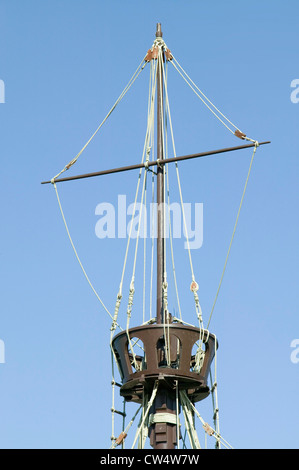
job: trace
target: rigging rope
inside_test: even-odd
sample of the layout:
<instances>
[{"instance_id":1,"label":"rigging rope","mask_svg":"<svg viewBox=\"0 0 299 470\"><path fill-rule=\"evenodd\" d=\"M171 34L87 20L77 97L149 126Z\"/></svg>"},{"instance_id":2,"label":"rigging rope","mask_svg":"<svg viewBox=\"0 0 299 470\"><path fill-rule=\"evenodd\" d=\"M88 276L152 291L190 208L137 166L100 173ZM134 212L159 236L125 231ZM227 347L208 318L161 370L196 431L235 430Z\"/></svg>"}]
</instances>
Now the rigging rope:
<instances>
[{"instance_id":1,"label":"rigging rope","mask_svg":"<svg viewBox=\"0 0 299 470\"><path fill-rule=\"evenodd\" d=\"M115 308L114 318L113 323L111 329L115 329L114 323L117 319L120 305L122 298L122 291L125 272L128 254L132 231L134 218L135 216L137 200L139 192L139 188L143 169L141 167L139 173L134 203L129 232L124 261L119 290L117 297ZM152 111L150 113L150 117L148 120L148 125L144 145L142 157L142 163L143 163L146 151L151 133L151 129L153 118L153 106L155 95L155 80L152 86L152 92L151 107Z\"/></svg>"},{"instance_id":2,"label":"rigging rope","mask_svg":"<svg viewBox=\"0 0 299 470\"><path fill-rule=\"evenodd\" d=\"M218 386L217 379L217 339L215 335L215 339L214 364L214 378L213 380L211 369L209 374L210 376L211 388L210 386L212 401L213 409L214 411L213 416L214 426L218 436L220 434L219 415L218 394L217 390ZM220 439L216 439L215 447L220 450Z\"/></svg>"},{"instance_id":3,"label":"rigging rope","mask_svg":"<svg viewBox=\"0 0 299 470\"><path fill-rule=\"evenodd\" d=\"M235 234L243 202L249 178L251 171L253 161L258 145L259 145L257 141L255 141L255 145L251 159L246 179L241 199L239 206L235 223L233 231L228 250L225 261L224 266L218 287L216 294L211 311L207 326L208 329L213 314L216 302L218 298L219 293L222 283L227 264L231 248Z\"/></svg>"},{"instance_id":4,"label":"rigging rope","mask_svg":"<svg viewBox=\"0 0 299 470\"><path fill-rule=\"evenodd\" d=\"M179 296L178 289L176 274L173 247L173 240L171 223L170 208L170 195L169 178L168 163L165 167L166 179L166 186L164 183L164 188L166 187L167 198L168 210L168 225L169 229L170 247L172 267L174 282L175 289L176 293L177 303L179 311L180 320L182 320L182 316ZM167 124L167 108L165 111L165 131L166 137L165 142L166 158L168 158L168 147ZM168 66L165 75L165 87L167 87Z\"/></svg>"},{"instance_id":5,"label":"rigging rope","mask_svg":"<svg viewBox=\"0 0 299 470\"><path fill-rule=\"evenodd\" d=\"M177 60L173 57L174 62L173 60L172 64L185 81L198 97L203 103L214 115L233 135L234 131L220 118L204 100L200 95L204 96L207 101L214 107L214 109L218 111L223 117L225 119L236 129L238 128L228 120L211 102L202 92L195 84L180 65ZM198 94L196 90L193 87L188 81L188 78L190 81L199 92L200 94ZM181 70L175 65L174 60L180 68Z\"/></svg>"},{"instance_id":6,"label":"rigging rope","mask_svg":"<svg viewBox=\"0 0 299 470\"><path fill-rule=\"evenodd\" d=\"M129 90L141 72L146 66L147 62L145 62L143 66L144 58L137 68L133 75L124 89L114 104L105 117L101 123L89 139L78 153L53 179L54 180L56 179L63 173L76 163L76 162L86 148L98 132L120 102Z\"/></svg>"},{"instance_id":7,"label":"rigging rope","mask_svg":"<svg viewBox=\"0 0 299 470\"><path fill-rule=\"evenodd\" d=\"M132 448L135 446L138 436L141 435L139 445L144 441L149 423L148 414L157 392L158 380L154 386L150 400L146 400L138 409L125 430L125 399L123 412L116 411L114 407L114 400L115 384L113 358L115 354L112 347L112 337L116 326L120 327L117 321L122 295L124 276L140 184L142 169L140 169L135 196L134 206L119 290L117 296L113 317L99 296L86 273L73 242L69 230L61 204L55 180L75 163L131 87L147 63L142 66L144 58L123 91L94 133L78 153L51 181L55 190L62 218L72 247L78 262L88 283L101 304L112 320L110 344L111 348L112 370L112 432L113 448L123 442L127 432L132 425L141 408L143 411ZM162 47L166 45L161 38L157 38L154 44L158 47L158 61L151 61L151 69L149 89L148 114L148 122L142 158L142 164L146 153L146 158L134 259L133 269L130 287L127 311L127 324L126 329L128 341L136 371L140 367L133 348L138 341L132 345L129 333L129 326L135 290L134 285L137 254L142 216L143 198L146 203L146 188L149 156L154 144L154 107L157 73L157 67L163 72L164 81L161 76L160 84L164 83L166 102L165 116L162 114L162 141L163 155L168 155L167 142L167 116L168 114L174 157L176 155L167 88L167 80L162 60ZM213 435L216 440L216 447L220 447L220 442L226 447L232 447L221 437L219 429L219 415L217 391L216 366L216 337L215 339L215 375L213 383L211 374L211 390L214 412L214 429L209 426L202 418L185 392L179 392L178 381L176 383L176 414L172 418L177 427L177 441L179 449L179 401L181 402L187 431L192 448L200 448L194 424L194 412L202 423L207 435ZM186 238L192 279L191 287L194 297L196 311L201 331L199 339L198 349L196 353L194 370L200 371L203 363L204 353L202 347L205 331L203 325L202 313L197 292L198 285L195 279L188 234L178 165L175 161L176 171ZM213 104L195 84L180 65L176 59L172 56L174 60L170 62L194 92L213 114L232 134L237 135L229 126L240 132L236 126ZM258 142L247 137L243 133L241 138L254 143L254 148L233 231L219 284L214 301L207 326L209 326L222 283L246 190ZM167 365L170 366L169 314L168 309L166 257L166 226L164 225L164 274L163 278L164 334ZM167 193L170 222L169 185L168 166L164 166L163 174L164 182L164 222L166 218L165 205L167 186ZM115 411L123 416L123 428L121 434L117 440L114 435L114 415ZM169 222L170 234L170 243L174 280L181 322L182 318L177 285L173 251L171 225ZM143 302L143 323L145 319L145 285L146 244L144 240ZM152 318L152 287L153 265L153 236L152 238L152 250L150 300L150 318ZM152 186L152 198L154 193L154 176ZM164 422L165 417L161 414L159 418ZM144 229L146 229L146 219L144 219ZM223 119L218 116L216 112L220 114ZM207 335L205 342L209 339Z\"/></svg>"},{"instance_id":8,"label":"rigging rope","mask_svg":"<svg viewBox=\"0 0 299 470\"><path fill-rule=\"evenodd\" d=\"M185 390L180 392L181 400L182 402L188 411L189 412L194 412L201 422L205 430L209 435L214 437L218 442L218 440L227 448L231 448L232 450L232 446L214 429L205 422L202 417L199 413L195 406L190 399L187 394ZM194 431L195 433L195 428Z\"/></svg>"},{"instance_id":9,"label":"rigging rope","mask_svg":"<svg viewBox=\"0 0 299 470\"><path fill-rule=\"evenodd\" d=\"M172 54L173 59L171 62L174 67L194 92L212 113L232 134L236 135L242 139L252 142L255 144L246 180L234 227L228 250L222 273L216 294L210 315L207 326L208 329L211 319L219 293L220 289L222 283L228 260L238 221L249 178L254 157L256 150L259 145L258 141L257 141L246 136L246 135L239 131L239 128L228 119L207 97L192 80L182 67L178 62ZM198 297L195 290L194 291L195 301L198 307L199 306ZM214 112L217 111L221 115L223 119L222 119ZM215 111L208 105L206 101L213 107ZM229 125L235 129L235 131L232 130ZM167 99L168 106L169 106L168 97ZM201 318L201 310L199 315ZM192 276L193 274L193 267L192 269ZM227 124L223 121L226 120ZM191 258L190 261L191 264Z\"/></svg>"},{"instance_id":10,"label":"rigging rope","mask_svg":"<svg viewBox=\"0 0 299 470\"><path fill-rule=\"evenodd\" d=\"M135 290L134 288L135 274L137 257L138 245L139 240L143 209L143 200L145 192L146 183L147 175L147 171L144 171L144 178L142 192L140 207L139 216L138 228L136 242L133 269L130 287L129 299L128 303L127 312L127 324L126 329L129 346L130 351L131 349L135 369L138 370L138 364L136 360L136 356L133 348L131 343L131 339L129 333L129 326L131 315Z\"/></svg>"},{"instance_id":11,"label":"rigging rope","mask_svg":"<svg viewBox=\"0 0 299 470\"><path fill-rule=\"evenodd\" d=\"M132 449L134 448L138 437L143 427L145 421L147 417L149 412L157 393L159 382L160 381L156 381L152 392L150 400L148 401L146 410L140 423L137 430L134 441L132 445Z\"/></svg>"},{"instance_id":12,"label":"rigging rope","mask_svg":"<svg viewBox=\"0 0 299 470\"><path fill-rule=\"evenodd\" d=\"M124 436L125 438L127 434L133 423L140 411L142 407L142 405L140 405L135 413L131 419L127 426L122 432L125 436ZM117 445L117 443L115 442L111 445L110 449L114 449ZM114 439L115 441L115 438Z\"/></svg>"},{"instance_id":13,"label":"rigging rope","mask_svg":"<svg viewBox=\"0 0 299 470\"><path fill-rule=\"evenodd\" d=\"M200 448L200 446L193 422L194 413L199 417L206 432L205 437L212 434L216 440L216 448L220 448L221 443L226 447L232 447L221 437L219 429L219 413L217 391L216 366L216 340L215 342L215 377L213 383L211 372L211 392L214 412L213 417L215 429L211 428L202 418L186 394L177 391L177 415L175 419L177 424L177 432L179 428L178 405L179 397L185 418L186 429L192 448ZM145 142L144 153L147 148L147 162L153 143L153 118L156 72L158 66L164 75L164 86L166 105L165 113L162 117L162 143L163 155L168 155L167 140L167 115L169 120L174 157L176 155L167 88L167 80L162 62L162 49L159 47L155 71L154 61L151 62L151 72L150 83L153 87L148 99L152 100L148 107L148 125ZM178 165L175 161L176 171L185 231L192 279L191 290L194 296L196 311L200 326L200 333L197 351L195 355L195 364L192 370L200 372L202 366L205 352L202 346L208 339L209 331L204 329L201 309L197 292L198 285L195 279L188 234ZM140 230L143 198L146 198L146 180L148 169L145 164L143 185L134 260L127 313L127 331L129 347L132 353L133 364L138 371L138 365L129 334L129 324L133 302L135 271ZM170 353L169 322L167 292L166 247L166 227L164 224L164 265L163 290L163 303L165 315L163 323L167 364L170 367ZM184 77L181 71L174 66L191 88L217 118L236 136L235 132L228 126L228 123L237 130L239 129L221 113L193 82L188 75ZM252 165L258 142L247 137L241 133L243 139L249 140L255 144L253 153L235 224L224 267L208 323L208 328L223 278L240 213ZM149 408L154 399L155 388L151 399L143 408L143 413L132 448L134 447L139 434L144 432L147 425ZM168 207L169 205L169 184L168 169L165 165L163 174L164 180L164 202L166 198L166 187L167 191ZM181 311L176 280L171 232L170 241L174 279L180 315ZM145 274L146 246L144 242L143 301L143 322L145 313ZM152 290L153 256L152 257L151 270L150 303L150 318L152 318ZM131 232L130 232L121 282L122 286ZM207 103L203 100L202 95L211 106L224 118L220 119ZM139 443L141 445L146 436L142 434ZM165 204L164 205L164 221L166 221ZM138 190L136 190L135 204L136 206ZM138 182L139 187L141 175L140 171ZM132 225L135 212L135 206L132 218ZM204 335L207 331L207 336L204 342ZM170 206L169 208L169 221L170 219ZM118 299L121 292L120 288ZM179 67L183 70L177 61ZM162 78L159 83L163 82ZM227 121L227 125L223 119Z\"/></svg>"},{"instance_id":14,"label":"rigging rope","mask_svg":"<svg viewBox=\"0 0 299 470\"><path fill-rule=\"evenodd\" d=\"M58 177L72 166L78 159L82 153L86 148L112 113L118 104L129 90L141 72L146 66L147 62L143 64L144 58L139 65L126 86L112 107L96 130L80 151L78 153L57 175L52 178L51 183L53 184L56 194L57 199L62 217L71 245L73 249L78 262L82 270L85 277L94 293L107 313L112 318L113 322L114 330L116 325L120 328L119 324L118 326L116 315L113 317L105 305L96 291L89 278L79 257L71 236L69 230L64 214L55 181ZM121 298L118 298L119 305Z\"/></svg>"},{"instance_id":15,"label":"rigging rope","mask_svg":"<svg viewBox=\"0 0 299 470\"><path fill-rule=\"evenodd\" d=\"M172 55L173 60L171 62L174 67L185 81L188 85L203 103L221 123L234 135L242 139L242 140L246 140L255 143L255 140L248 137L242 132L240 131L238 127L234 124L215 106L199 88L192 80L183 68L178 62L174 56ZM217 115L216 111L226 120L227 124ZM214 111L205 101L205 100L216 110ZM230 128L228 124L235 129L235 131ZM177 67L174 62L179 66ZM194 86L196 89L195 91Z\"/></svg>"},{"instance_id":16,"label":"rigging rope","mask_svg":"<svg viewBox=\"0 0 299 470\"><path fill-rule=\"evenodd\" d=\"M184 206L180 179L178 165L176 161L175 164L176 171L181 207L184 227L187 245L192 280L191 285L191 291L193 292L195 304L195 308L199 324L200 331L198 349L196 355L196 370L200 370L202 366L204 359L205 351L203 350L204 332L204 328L203 321L202 312L197 292L198 290L198 285L195 279L191 253L188 233ZM167 86L167 80L165 76L164 68L162 66L163 74L164 74L165 92L166 110L168 113L170 130L174 155L176 158L176 153L172 123L170 109Z\"/></svg>"},{"instance_id":17,"label":"rigging rope","mask_svg":"<svg viewBox=\"0 0 299 470\"><path fill-rule=\"evenodd\" d=\"M62 217L69 240L74 251L76 257L85 277L91 288L105 310L112 319L113 319L113 317L105 305L96 291L89 278L87 274L79 257L76 249L71 236L69 230L65 217L60 200L56 184L53 180L53 185L56 193L57 199ZM115 324L120 328L121 328L116 322Z\"/></svg>"}]
</instances>

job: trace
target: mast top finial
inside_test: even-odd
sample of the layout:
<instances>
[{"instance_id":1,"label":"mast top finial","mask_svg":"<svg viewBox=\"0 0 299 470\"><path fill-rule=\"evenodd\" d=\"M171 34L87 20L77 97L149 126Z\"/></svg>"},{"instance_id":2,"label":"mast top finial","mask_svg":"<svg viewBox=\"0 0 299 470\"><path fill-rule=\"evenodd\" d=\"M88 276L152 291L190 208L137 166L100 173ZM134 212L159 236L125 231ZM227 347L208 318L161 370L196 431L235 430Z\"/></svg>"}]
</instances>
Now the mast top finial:
<instances>
[{"instance_id":1,"label":"mast top finial","mask_svg":"<svg viewBox=\"0 0 299 470\"><path fill-rule=\"evenodd\" d=\"M161 23L157 23L156 36L157 37L162 37L163 35L162 31L161 30Z\"/></svg>"}]
</instances>

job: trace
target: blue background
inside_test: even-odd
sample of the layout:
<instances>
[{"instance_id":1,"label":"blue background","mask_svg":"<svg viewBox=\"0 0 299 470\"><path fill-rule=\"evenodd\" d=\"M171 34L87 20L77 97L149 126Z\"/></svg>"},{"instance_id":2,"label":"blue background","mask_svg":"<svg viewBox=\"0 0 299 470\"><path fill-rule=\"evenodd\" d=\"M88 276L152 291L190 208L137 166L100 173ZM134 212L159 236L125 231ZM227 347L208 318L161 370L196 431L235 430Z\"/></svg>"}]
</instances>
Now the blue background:
<instances>
[{"instance_id":1,"label":"blue background","mask_svg":"<svg viewBox=\"0 0 299 470\"><path fill-rule=\"evenodd\" d=\"M221 434L236 448L298 448L298 418L299 364L291 361L291 341L299 337L298 304L298 141L299 105L291 102L291 80L298 78L298 33L299 5L297 1L136 1L55 0L47 1L1 1L0 6L0 78L5 82L5 103L0 104L1 206L1 292L0 337L5 342L5 364L0 364L0 448L106 448L110 446L111 424L111 365L109 343L111 321L90 289L76 260L65 231L53 188L39 183L56 175L79 151L100 123L153 43L157 21L161 22L165 42L192 79L217 106L251 138L273 142L257 151L229 261L210 327L219 339L218 364L218 385ZM204 203L203 246L192 254L205 323L209 315L219 282L252 152L244 151L188 162L180 166L184 200ZM117 204L117 194L126 194L128 202L133 202L137 173L123 174L67 183L58 188L74 242L88 275L108 308L113 312L120 279L126 239L98 239L95 234L95 207L102 202ZM148 71L147 67L122 102L68 174L72 175L140 162L146 126ZM171 66L169 72L169 92L177 153L181 155L241 144L207 110ZM190 286L190 273L186 251L178 239L176 267L180 286L183 318L196 324ZM132 322L139 325L142 306L137 287ZM212 416L203 406L204 418L212 424ZM128 292L126 287L123 303L123 325Z\"/></svg>"}]
</instances>

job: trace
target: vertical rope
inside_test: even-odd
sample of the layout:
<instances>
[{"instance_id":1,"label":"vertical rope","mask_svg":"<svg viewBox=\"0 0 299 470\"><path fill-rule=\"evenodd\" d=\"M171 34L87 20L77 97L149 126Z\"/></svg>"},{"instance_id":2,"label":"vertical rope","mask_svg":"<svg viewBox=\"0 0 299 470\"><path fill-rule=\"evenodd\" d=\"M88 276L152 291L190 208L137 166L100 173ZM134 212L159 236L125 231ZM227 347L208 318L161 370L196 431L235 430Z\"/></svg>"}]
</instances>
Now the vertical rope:
<instances>
[{"instance_id":1,"label":"vertical rope","mask_svg":"<svg viewBox=\"0 0 299 470\"><path fill-rule=\"evenodd\" d=\"M191 271L192 285L197 286L195 279L191 253L187 228L186 219L183 200L182 191L179 173L178 166L177 162L175 162L176 173L180 198L183 220L185 234L188 252L190 267ZM167 87L165 87L166 106L167 106L169 121L171 136L174 155L176 158L176 152L174 140L173 130L169 103ZM196 293L196 289L192 289L194 295L196 311L201 329L202 327L202 314L197 294ZM164 80L165 82L165 77Z\"/></svg>"},{"instance_id":2,"label":"vertical rope","mask_svg":"<svg viewBox=\"0 0 299 470\"><path fill-rule=\"evenodd\" d=\"M176 426L177 444L177 449L180 449L180 444L179 439L180 433L180 429L179 410L179 383L177 379L176 381Z\"/></svg>"},{"instance_id":3,"label":"vertical rope","mask_svg":"<svg viewBox=\"0 0 299 470\"><path fill-rule=\"evenodd\" d=\"M113 322L117 320L119 310L122 297L123 282L124 278L127 260L130 243L131 237L134 218L135 216L137 200L139 192L141 177L143 169L141 168L139 172L137 186L135 194L135 198L133 207L133 211L131 219L130 228L126 248L121 279L115 307L115 312ZM147 129L145 139L141 162L143 163L144 161L146 151L149 137L151 133L150 130L151 126L150 123L153 119L153 112L151 112L148 121ZM153 108L154 99L155 93L155 80L152 86L152 91L151 108Z\"/></svg>"}]
</instances>

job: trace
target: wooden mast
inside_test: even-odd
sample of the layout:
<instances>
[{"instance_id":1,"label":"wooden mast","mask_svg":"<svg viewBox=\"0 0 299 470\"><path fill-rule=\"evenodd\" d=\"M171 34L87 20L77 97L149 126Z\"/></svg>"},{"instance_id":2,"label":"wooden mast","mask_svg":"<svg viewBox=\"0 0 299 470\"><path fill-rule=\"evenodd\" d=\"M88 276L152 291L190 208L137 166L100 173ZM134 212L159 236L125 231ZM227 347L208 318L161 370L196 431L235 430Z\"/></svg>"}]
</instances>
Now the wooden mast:
<instances>
[{"instance_id":1,"label":"wooden mast","mask_svg":"<svg viewBox=\"0 0 299 470\"><path fill-rule=\"evenodd\" d=\"M157 165L157 170L157 295L156 320L158 324L164 323L163 300L163 290L164 264L164 213L163 209L164 199L164 166ZM163 65L158 56L157 71L157 161L163 161L163 108L164 110L163 101L163 73L162 69ZM162 38L161 24L157 23L156 38ZM162 53L164 55L163 50Z\"/></svg>"},{"instance_id":2,"label":"wooden mast","mask_svg":"<svg viewBox=\"0 0 299 470\"><path fill-rule=\"evenodd\" d=\"M176 426L169 417L173 416L175 419L176 405L175 393L167 387L163 385L163 381L159 381L159 386L157 394L151 410L152 416L157 417L162 414L165 418L165 422L161 419L157 419L150 428L150 444L155 449L174 449L176 445L177 435ZM165 313L165 308L163 300L163 288L165 267L164 264L164 227L165 222L164 217L164 179L165 165L157 165L157 285L156 324L162 324L166 322ZM163 94L163 72L162 67L165 60L163 48L162 51L162 59L158 57L157 70L157 161L163 161L163 115L164 111ZM161 364L165 359L165 337L159 339L157 347L158 356ZM161 24L157 23L156 38L162 38Z\"/></svg>"}]
</instances>

